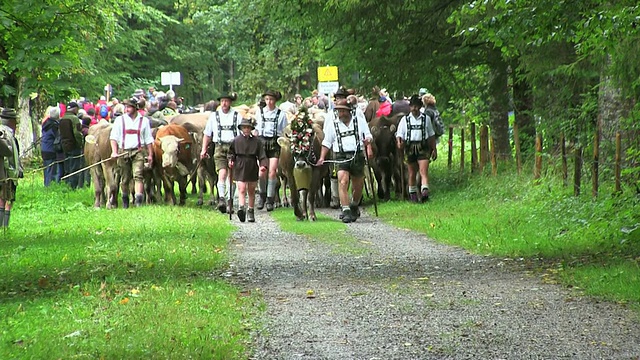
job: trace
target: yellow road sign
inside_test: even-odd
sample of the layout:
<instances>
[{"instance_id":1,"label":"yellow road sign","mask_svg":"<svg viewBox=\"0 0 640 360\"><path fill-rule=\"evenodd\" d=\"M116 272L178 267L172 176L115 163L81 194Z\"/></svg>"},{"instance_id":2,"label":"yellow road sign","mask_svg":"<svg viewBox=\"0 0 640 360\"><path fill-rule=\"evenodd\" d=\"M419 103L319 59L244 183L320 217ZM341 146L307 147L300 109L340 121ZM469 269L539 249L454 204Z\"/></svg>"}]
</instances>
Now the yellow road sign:
<instances>
[{"instance_id":1,"label":"yellow road sign","mask_svg":"<svg viewBox=\"0 0 640 360\"><path fill-rule=\"evenodd\" d=\"M318 80L319 82L323 82L338 81L338 67L336 66L326 66L324 67L319 67L317 68Z\"/></svg>"}]
</instances>

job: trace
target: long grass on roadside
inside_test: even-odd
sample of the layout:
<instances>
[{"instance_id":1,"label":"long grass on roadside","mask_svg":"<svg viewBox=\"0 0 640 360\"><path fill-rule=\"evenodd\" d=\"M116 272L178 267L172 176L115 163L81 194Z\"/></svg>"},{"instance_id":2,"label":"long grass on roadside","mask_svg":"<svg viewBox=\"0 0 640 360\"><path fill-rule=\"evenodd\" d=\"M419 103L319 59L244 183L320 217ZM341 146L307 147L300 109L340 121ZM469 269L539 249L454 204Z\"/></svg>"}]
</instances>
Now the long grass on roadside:
<instances>
[{"instance_id":1,"label":"long grass on roadside","mask_svg":"<svg viewBox=\"0 0 640 360\"><path fill-rule=\"evenodd\" d=\"M3 320L0 358L187 358L246 359L249 321L246 314L251 297L243 297L239 291L220 279L227 266L226 243L232 229L226 218L210 210L191 207L150 206L115 210L93 210L93 191L88 189L72 191L62 184L44 188L39 177L22 180L18 187L17 203L12 211L10 230L0 235L0 311Z\"/></svg>"}]
</instances>

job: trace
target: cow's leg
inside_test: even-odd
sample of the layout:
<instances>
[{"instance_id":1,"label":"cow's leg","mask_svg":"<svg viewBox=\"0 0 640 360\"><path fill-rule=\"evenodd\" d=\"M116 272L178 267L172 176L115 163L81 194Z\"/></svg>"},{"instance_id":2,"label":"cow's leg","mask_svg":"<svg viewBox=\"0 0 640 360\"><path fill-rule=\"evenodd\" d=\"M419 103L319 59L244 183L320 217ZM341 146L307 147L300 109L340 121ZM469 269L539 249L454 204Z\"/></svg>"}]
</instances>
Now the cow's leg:
<instances>
[{"instance_id":1,"label":"cow's leg","mask_svg":"<svg viewBox=\"0 0 640 360\"><path fill-rule=\"evenodd\" d=\"M304 220L304 215L300 207L299 194L297 187L294 180L291 178L289 178L290 188L290 199L292 206L293 204L294 212L295 217L296 216L297 220Z\"/></svg>"},{"instance_id":2,"label":"cow's leg","mask_svg":"<svg viewBox=\"0 0 640 360\"><path fill-rule=\"evenodd\" d=\"M206 187L206 174L203 167L202 166L197 169L196 174L197 172L198 190L198 195L197 206L202 206L204 203L203 199L204 197L204 191Z\"/></svg>"},{"instance_id":3,"label":"cow's leg","mask_svg":"<svg viewBox=\"0 0 640 360\"><path fill-rule=\"evenodd\" d=\"M103 205L104 201L104 180L100 173L102 168L98 166L94 166L91 170L92 176L92 180L94 187L94 207L99 208Z\"/></svg>"},{"instance_id":4,"label":"cow's leg","mask_svg":"<svg viewBox=\"0 0 640 360\"><path fill-rule=\"evenodd\" d=\"M281 176L280 178L281 180L283 192L282 205L284 207L289 207L290 205L290 201L287 195L288 180L286 176Z\"/></svg>"},{"instance_id":5,"label":"cow's leg","mask_svg":"<svg viewBox=\"0 0 640 360\"><path fill-rule=\"evenodd\" d=\"M165 173L162 177L163 181L163 185L165 194L165 202L167 202L171 204L172 205L176 205L176 198L175 193L173 187L173 181L169 179L167 175Z\"/></svg>"},{"instance_id":6,"label":"cow's leg","mask_svg":"<svg viewBox=\"0 0 640 360\"><path fill-rule=\"evenodd\" d=\"M178 179L179 189L180 193L179 204L181 206L185 205L186 201L187 194L187 190L188 182L189 180L187 176L179 176Z\"/></svg>"},{"instance_id":7,"label":"cow's leg","mask_svg":"<svg viewBox=\"0 0 640 360\"><path fill-rule=\"evenodd\" d=\"M310 207L308 219L312 221L316 221L317 217L315 213L315 209L316 197L319 193L319 189L322 187L323 179L322 173L321 169L314 169L312 173L312 179L309 192L309 200L308 202Z\"/></svg>"}]
</instances>

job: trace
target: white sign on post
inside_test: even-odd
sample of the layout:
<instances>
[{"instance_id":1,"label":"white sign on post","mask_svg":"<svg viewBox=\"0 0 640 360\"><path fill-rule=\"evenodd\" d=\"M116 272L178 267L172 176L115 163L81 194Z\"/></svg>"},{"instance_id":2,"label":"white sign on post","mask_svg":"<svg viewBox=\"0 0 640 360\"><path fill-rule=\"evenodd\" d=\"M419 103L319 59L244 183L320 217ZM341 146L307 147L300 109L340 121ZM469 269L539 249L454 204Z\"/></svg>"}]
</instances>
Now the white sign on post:
<instances>
[{"instance_id":1,"label":"white sign on post","mask_svg":"<svg viewBox=\"0 0 640 360\"><path fill-rule=\"evenodd\" d=\"M327 95L331 93L335 93L339 88L339 82L335 81L336 82L319 82L318 85L318 91Z\"/></svg>"},{"instance_id":2,"label":"white sign on post","mask_svg":"<svg viewBox=\"0 0 640 360\"><path fill-rule=\"evenodd\" d=\"M173 85L177 85L177 86L181 85L181 76L180 72L162 72L161 75L161 84L164 85L169 85L171 90L172 90Z\"/></svg>"}]
</instances>

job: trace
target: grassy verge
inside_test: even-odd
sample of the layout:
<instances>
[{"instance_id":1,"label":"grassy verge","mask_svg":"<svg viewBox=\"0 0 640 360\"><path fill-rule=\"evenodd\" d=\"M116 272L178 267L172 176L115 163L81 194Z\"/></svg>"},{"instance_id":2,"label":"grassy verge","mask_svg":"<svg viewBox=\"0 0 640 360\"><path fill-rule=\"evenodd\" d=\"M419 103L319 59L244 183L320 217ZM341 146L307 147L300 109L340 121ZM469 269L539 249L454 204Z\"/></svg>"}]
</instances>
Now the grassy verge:
<instances>
[{"instance_id":1,"label":"grassy verge","mask_svg":"<svg viewBox=\"0 0 640 360\"><path fill-rule=\"evenodd\" d=\"M640 199L631 190L617 197L608 196L606 183L602 188L601 195L594 199L588 194L577 197L573 196L573 189L562 186L555 176L543 179L540 185L534 185L529 173L518 176L512 169L501 169L500 176L480 175L470 176L448 171L444 158L433 163L430 170L432 194L431 201L425 204L413 204L397 201L379 204L380 216L391 224L421 232L443 243L459 246L476 253L532 260L551 270L558 280L585 293L624 303L640 304L640 228L630 231L640 225Z\"/></svg>"},{"instance_id":2,"label":"grassy verge","mask_svg":"<svg viewBox=\"0 0 640 360\"><path fill-rule=\"evenodd\" d=\"M346 225L341 222L317 212L317 221L297 221L292 208L279 208L271 213L273 217L280 225L283 230L292 233L305 236L311 239L317 240L330 246L334 253L343 253L355 255L364 254L367 250L364 243L359 242L359 240L348 234Z\"/></svg>"},{"instance_id":3,"label":"grassy verge","mask_svg":"<svg viewBox=\"0 0 640 360\"><path fill-rule=\"evenodd\" d=\"M241 292L218 278L227 266L226 243L232 229L225 217L212 211L187 207L150 206L125 210L120 209L111 211L92 209L92 190L69 191L65 186L41 187L41 177L22 180L18 188L18 200L12 212L11 229L0 236L0 314L2 320L0 347L0 358L187 358L242 359L247 357L248 329L251 325L247 312L255 298L243 296Z\"/></svg>"}]
</instances>

